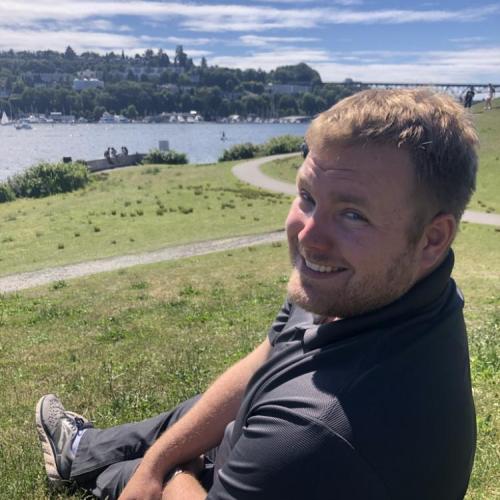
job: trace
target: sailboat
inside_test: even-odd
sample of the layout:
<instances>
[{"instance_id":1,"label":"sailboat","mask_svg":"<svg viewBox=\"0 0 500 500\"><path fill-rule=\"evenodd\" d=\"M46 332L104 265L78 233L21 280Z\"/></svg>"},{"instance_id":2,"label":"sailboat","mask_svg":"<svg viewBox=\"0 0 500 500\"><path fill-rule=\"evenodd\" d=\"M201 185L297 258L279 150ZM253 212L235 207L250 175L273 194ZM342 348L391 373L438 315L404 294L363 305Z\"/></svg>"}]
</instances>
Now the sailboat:
<instances>
[{"instance_id":1,"label":"sailboat","mask_svg":"<svg viewBox=\"0 0 500 500\"><path fill-rule=\"evenodd\" d=\"M10 122L9 118L6 113L4 110L0 121L1 125L9 125L13 123L11 122Z\"/></svg>"}]
</instances>

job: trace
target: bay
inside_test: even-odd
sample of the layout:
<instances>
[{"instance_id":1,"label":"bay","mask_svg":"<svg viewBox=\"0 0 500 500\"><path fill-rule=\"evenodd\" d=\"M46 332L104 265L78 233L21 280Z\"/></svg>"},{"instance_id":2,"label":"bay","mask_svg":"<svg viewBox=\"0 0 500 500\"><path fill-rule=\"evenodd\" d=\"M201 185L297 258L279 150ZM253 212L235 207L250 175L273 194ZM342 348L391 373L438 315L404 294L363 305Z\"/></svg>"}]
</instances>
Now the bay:
<instances>
[{"instance_id":1,"label":"bay","mask_svg":"<svg viewBox=\"0 0 500 500\"><path fill-rule=\"evenodd\" d=\"M160 139L168 141L170 148L187 155L190 163L215 163L224 150L236 144L248 142L255 144L261 144L273 137L287 134L303 136L307 128L308 124L251 124L247 123L227 124L204 122L189 124L40 124L33 124L32 129L16 130L14 126L0 126L0 180L3 180L41 161L58 162L64 157L87 160L103 158L104 151L109 147L114 147L118 151L125 145L129 152L147 153L150 149L158 148ZM220 140L223 131L227 140Z\"/></svg>"}]
</instances>

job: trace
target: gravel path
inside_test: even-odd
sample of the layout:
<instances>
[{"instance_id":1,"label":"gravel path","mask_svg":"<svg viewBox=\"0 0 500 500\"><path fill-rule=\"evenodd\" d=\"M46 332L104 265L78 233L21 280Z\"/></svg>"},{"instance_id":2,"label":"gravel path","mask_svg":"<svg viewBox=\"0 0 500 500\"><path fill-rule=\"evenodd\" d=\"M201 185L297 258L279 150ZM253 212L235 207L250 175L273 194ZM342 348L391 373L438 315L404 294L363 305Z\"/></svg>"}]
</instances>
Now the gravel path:
<instances>
[{"instance_id":1,"label":"gravel path","mask_svg":"<svg viewBox=\"0 0 500 500\"><path fill-rule=\"evenodd\" d=\"M293 184L272 179L261 172L260 166L271 160L290 157L297 154L293 153L255 159L235 166L232 171L234 175L243 181L258 187L272 191L279 192L291 195L296 195L296 189ZM469 222L488 225L500 226L500 214L471 211L467 210L464 214L462 220Z\"/></svg>"},{"instance_id":2,"label":"gravel path","mask_svg":"<svg viewBox=\"0 0 500 500\"><path fill-rule=\"evenodd\" d=\"M206 254L226 250L286 240L284 231L263 234L200 242L184 245L164 248L154 251L137 254L113 257L35 271L0 277L0 293L12 292L47 284L51 282L70 279L139 265L159 262ZM235 166L232 173L241 180L248 183L261 188L294 196L296 190L293 184L270 178L260 171L260 166L271 160L289 157L297 154L293 153L255 159ZM462 220L475 223L500 226L500 215L470 211L466 211Z\"/></svg>"},{"instance_id":3,"label":"gravel path","mask_svg":"<svg viewBox=\"0 0 500 500\"><path fill-rule=\"evenodd\" d=\"M113 257L52 268L2 277L0 279L0 293L12 292L47 284L51 282L86 276L98 273L112 271L137 265L148 264L194 256L232 249L268 243L285 241L285 232L282 230L269 233L207 241L165 248L154 251L138 254Z\"/></svg>"}]
</instances>

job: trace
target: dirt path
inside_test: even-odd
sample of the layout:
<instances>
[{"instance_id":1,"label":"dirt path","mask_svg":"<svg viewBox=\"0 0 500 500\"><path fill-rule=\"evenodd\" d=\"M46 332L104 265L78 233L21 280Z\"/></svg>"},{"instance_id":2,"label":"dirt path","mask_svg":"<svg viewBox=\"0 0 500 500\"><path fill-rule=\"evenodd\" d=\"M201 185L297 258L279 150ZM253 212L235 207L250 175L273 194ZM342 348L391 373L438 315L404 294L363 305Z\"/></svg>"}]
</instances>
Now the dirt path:
<instances>
[{"instance_id":1,"label":"dirt path","mask_svg":"<svg viewBox=\"0 0 500 500\"><path fill-rule=\"evenodd\" d=\"M296 190L293 184L273 179L262 173L260 169L261 165L275 159L286 158L296 155L296 153L290 154L279 155L272 157L267 157L255 159L235 166L232 171L234 175L243 181L258 187L272 191L278 192L295 196ZM466 210L462 220L473 223L483 224L487 225L500 226L500 214L492 213L488 213Z\"/></svg>"},{"instance_id":2,"label":"dirt path","mask_svg":"<svg viewBox=\"0 0 500 500\"><path fill-rule=\"evenodd\" d=\"M165 248L154 251L138 254L113 257L35 271L0 277L0 293L12 292L47 284L51 282L86 276L98 273L111 271L138 265L147 264L207 254L213 252L281 241L285 240L285 234L283 230L269 233L193 243L179 246Z\"/></svg>"}]
</instances>

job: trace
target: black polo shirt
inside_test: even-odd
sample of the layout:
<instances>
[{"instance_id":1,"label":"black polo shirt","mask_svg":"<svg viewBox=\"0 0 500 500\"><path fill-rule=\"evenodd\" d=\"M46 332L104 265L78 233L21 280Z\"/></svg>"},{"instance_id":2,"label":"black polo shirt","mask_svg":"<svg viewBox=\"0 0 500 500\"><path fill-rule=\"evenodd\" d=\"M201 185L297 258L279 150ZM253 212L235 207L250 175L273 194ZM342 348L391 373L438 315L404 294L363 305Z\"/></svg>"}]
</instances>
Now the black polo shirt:
<instances>
[{"instance_id":1,"label":"black polo shirt","mask_svg":"<svg viewBox=\"0 0 500 500\"><path fill-rule=\"evenodd\" d=\"M228 427L218 455L213 485L208 494L208 499L340 499L357 500L384 499L455 500L464 497L472 467L476 434L466 334L462 312L463 300L450 276L453 265L452 251L441 266L394 303L371 313L322 325L315 324L313 315L286 301L268 335L273 348L270 358L251 379L235 422Z\"/></svg>"}]
</instances>

